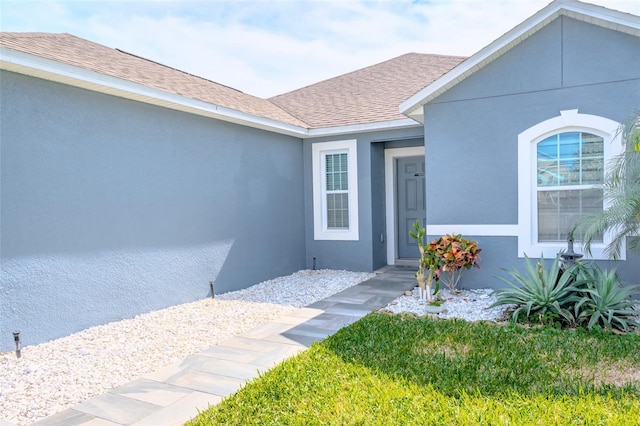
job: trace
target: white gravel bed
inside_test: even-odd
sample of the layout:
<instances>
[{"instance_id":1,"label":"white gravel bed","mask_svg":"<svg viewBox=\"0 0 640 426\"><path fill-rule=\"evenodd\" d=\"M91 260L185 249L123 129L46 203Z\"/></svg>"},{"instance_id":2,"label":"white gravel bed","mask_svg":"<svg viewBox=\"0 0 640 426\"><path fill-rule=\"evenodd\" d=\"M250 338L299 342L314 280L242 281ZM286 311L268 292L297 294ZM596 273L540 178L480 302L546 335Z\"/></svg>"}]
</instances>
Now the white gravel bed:
<instances>
[{"instance_id":1,"label":"white gravel bed","mask_svg":"<svg viewBox=\"0 0 640 426\"><path fill-rule=\"evenodd\" d=\"M0 354L0 418L21 425L26 425L126 383L142 375L150 373L161 367L178 361L186 356L196 353L224 340L296 309L292 307L262 303L206 299L137 316L133 318L90 328L75 334L34 346L23 347L20 359L12 352Z\"/></svg>"},{"instance_id":2,"label":"white gravel bed","mask_svg":"<svg viewBox=\"0 0 640 426\"><path fill-rule=\"evenodd\" d=\"M354 285L375 275L341 271L324 270L320 271L300 271L292 275L260 283L245 290L218 295L213 299L209 298L156 311L100 326L90 328L75 334L38 345L23 347L19 359L14 352L0 353L0 425L3 420L20 425L27 425L156 370L290 312Z\"/></svg>"},{"instance_id":3,"label":"white gravel bed","mask_svg":"<svg viewBox=\"0 0 640 426\"><path fill-rule=\"evenodd\" d=\"M220 300L237 300L274 303L299 307L303 307L330 296L361 282L374 277L375 273L348 272L336 270L302 270L288 276L275 278L250 287L246 289L225 293L215 297ZM283 292L283 288L288 289Z\"/></svg>"},{"instance_id":4,"label":"white gravel bed","mask_svg":"<svg viewBox=\"0 0 640 426\"><path fill-rule=\"evenodd\" d=\"M441 289L439 295L444 301L440 307L442 312L435 312L433 307L420 299L417 286L412 291L411 296L401 296L382 309L394 313L411 313L418 316L431 315L444 319L456 318L468 321L491 321L496 322L512 319L506 310L516 308L516 305L505 305L489 308L497 300L496 296L492 295L493 289L477 289L461 290L459 294L451 294L448 289ZM640 312L640 303L633 308ZM640 323L640 315L634 319Z\"/></svg>"},{"instance_id":5,"label":"white gravel bed","mask_svg":"<svg viewBox=\"0 0 640 426\"><path fill-rule=\"evenodd\" d=\"M470 321L497 321L504 318L508 306L489 307L497 300L495 296L491 295L493 289L461 290L460 294L452 294L446 289L441 289L439 294L445 300L440 307L442 311L435 314L433 308L424 301L420 300L417 287L413 291L411 296L403 296L386 306L385 309L394 313L408 312L419 316L428 315L435 315L443 319L454 318L458 318Z\"/></svg>"},{"instance_id":6,"label":"white gravel bed","mask_svg":"<svg viewBox=\"0 0 640 426\"><path fill-rule=\"evenodd\" d=\"M25 426L162 367L171 364L257 326L320 300L375 276L375 274L328 270L313 271L303 270L290 275L263 282L243 290L217 295L215 299L209 298L156 311L90 329L42 344L22 348L22 358L17 358L14 352L0 353L0 425L5 421ZM453 295L443 288L442 312L435 314L441 318L459 318L471 321L496 321L504 318L506 307L488 308L496 300L490 289L464 290L458 295ZM412 296L401 296L382 309L395 313L407 312L419 315L433 314L414 288Z\"/></svg>"}]
</instances>

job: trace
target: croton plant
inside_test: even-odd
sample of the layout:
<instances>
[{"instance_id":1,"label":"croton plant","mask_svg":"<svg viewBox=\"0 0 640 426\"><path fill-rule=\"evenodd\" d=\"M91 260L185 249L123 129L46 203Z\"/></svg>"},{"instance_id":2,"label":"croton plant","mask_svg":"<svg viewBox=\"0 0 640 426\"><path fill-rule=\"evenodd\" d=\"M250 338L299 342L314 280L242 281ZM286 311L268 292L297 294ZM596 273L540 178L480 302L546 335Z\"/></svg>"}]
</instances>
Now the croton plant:
<instances>
[{"instance_id":1,"label":"croton plant","mask_svg":"<svg viewBox=\"0 0 640 426\"><path fill-rule=\"evenodd\" d=\"M478 267L479 253L483 250L478 247L477 241L472 241L463 237L459 234L448 234L436 239L426 246L426 250L432 253L438 260L438 269L436 272L438 276L451 292L457 292L457 286L464 271L473 267Z\"/></svg>"}]
</instances>

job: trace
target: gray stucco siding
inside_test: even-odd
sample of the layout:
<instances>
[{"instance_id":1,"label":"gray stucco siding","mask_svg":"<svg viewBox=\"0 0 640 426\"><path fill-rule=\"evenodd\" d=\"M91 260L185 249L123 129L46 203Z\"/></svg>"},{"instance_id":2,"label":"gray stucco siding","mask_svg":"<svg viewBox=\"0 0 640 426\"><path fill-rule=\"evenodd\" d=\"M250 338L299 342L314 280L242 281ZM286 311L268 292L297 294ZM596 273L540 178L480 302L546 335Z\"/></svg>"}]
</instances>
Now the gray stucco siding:
<instances>
[{"instance_id":1,"label":"gray stucco siding","mask_svg":"<svg viewBox=\"0 0 640 426\"><path fill-rule=\"evenodd\" d=\"M547 90L560 87L562 83L562 29L561 20L556 20L523 41L497 59L478 70L470 77L457 84L432 102L446 102L458 100L495 97L516 93L535 92Z\"/></svg>"},{"instance_id":2,"label":"gray stucco siding","mask_svg":"<svg viewBox=\"0 0 640 426\"><path fill-rule=\"evenodd\" d=\"M361 139L356 135L349 135L332 138L323 138L313 142L323 142L356 139L357 143L358 193L358 221L359 239L355 241L315 240L314 229L313 183L312 162L312 143L309 139L304 141L305 174L305 186L306 246L307 266L312 268L314 260L318 269L341 269L355 271L372 271L372 252L371 227L372 219L366 206L371 204L370 184L371 180L369 143Z\"/></svg>"},{"instance_id":3,"label":"gray stucco siding","mask_svg":"<svg viewBox=\"0 0 640 426\"><path fill-rule=\"evenodd\" d=\"M425 111L425 165L427 200L427 220L429 224L468 224L473 223L494 224L517 223L517 177L517 137L514 141L509 135L513 135L517 124L510 120L497 121L494 114L500 111L508 117L511 112L508 107L502 110L502 104L489 99L481 101L475 100L428 106Z\"/></svg>"},{"instance_id":4,"label":"gray stucco siding","mask_svg":"<svg viewBox=\"0 0 640 426\"><path fill-rule=\"evenodd\" d=\"M638 37L579 21L566 17L560 17L507 52L446 92L433 102L445 102L472 99L483 99L519 93L532 93L591 84L622 81L638 78L636 70L640 68L640 41Z\"/></svg>"},{"instance_id":5,"label":"gray stucco siding","mask_svg":"<svg viewBox=\"0 0 640 426\"><path fill-rule=\"evenodd\" d=\"M217 293L234 290L305 268L305 255L301 140L101 94L3 71L1 105L1 239L2 269L0 319L1 323L0 350L9 349L13 343L9 330L21 330L25 344L38 343L92 326L209 296L209 281L215 281Z\"/></svg>"},{"instance_id":6,"label":"gray stucco siding","mask_svg":"<svg viewBox=\"0 0 640 426\"><path fill-rule=\"evenodd\" d=\"M517 252L517 237L480 236L466 235L464 237L477 242L482 251L478 263L480 267L465 270L459 286L464 289L471 289L490 288L494 289L507 287L507 285L501 278L505 279L518 285L512 278L510 271L516 269L524 272L526 259L515 256ZM633 285L640 284L640 256L627 251L627 261L597 260L582 260L586 263L594 263L604 269L615 269L620 275L624 285ZM527 255L532 263L540 261L540 253L532 253ZM551 266L553 259L546 256L543 261L547 268ZM429 235L427 241L431 241L440 235ZM580 248L576 246L576 252L580 252Z\"/></svg>"},{"instance_id":7,"label":"gray stucco siding","mask_svg":"<svg viewBox=\"0 0 640 426\"><path fill-rule=\"evenodd\" d=\"M427 216L430 224L516 224L518 219L517 203L518 166L517 147L518 134L536 124L559 115L560 111L578 109L580 113L601 116L622 123L637 108L640 94L640 79L626 81L574 87L536 93L528 93L451 102L440 102L429 104L425 110L425 128L427 196Z\"/></svg>"},{"instance_id":8,"label":"gray stucco siding","mask_svg":"<svg viewBox=\"0 0 640 426\"><path fill-rule=\"evenodd\" d=\"M563 17L563 86L571 86L588 85L590 84L638 79L638 71L640 67L640 37L635 36L608 29ZM640 92L635 94L640 96Z\"/></svg>"},{"instance_id":9,"label":"gray stucco siding","mask_svg":"<svg viewBox=\"0 0 640 426\"><path fill-rule=\"evenodd\" d=\"M312 267L314 257L318 268L342 269L356 271L372 271L386 265L386 237L383 242L379 236L386 233L386 226L384 206L385 199L384 176L384 148L389 144L394 147L414 146L422 137L422 127L413 128L304 139L304 181L305 189L306 245L307 267ZM314 240L312 149L314 143L330 142L351 139L357 140L359 241Z\"/></svg>"},{"instance_id":10,"label":"gray stucco siding","mask_svg":"<svg viewBox=\"0 0 640 426\"><path fill-rule=\"evenodd\" d=\"M560 115L560 111L573 110L622 122L640 108L640 67L638 63L639 38L564 17L553 22L490 64L425 106L425 131L427 187L427 221L430 225L518 225L518 135L530 127ZM483 269L490 275L502 274L500 267L522 266L523 260L518 258L517 237L466 236L481 241L483 252ZM606 268L616 267L626 282L637 282L640 275L638 256L627 253L628 259L620 262L598 261ZM548 87L532 90L537 84L529 85L548 78ZM518 74L522 83L514 83L508 78ZM517 233L510 226L504 234ZM541 253L526 253L533 258ZM545 253L545 257L552 257L554 253ZM506 241L514 247L508 250ZM542 53L549 50L546 58ZM521 74L523 68L529 71ZM453 226L451 232L458 232Z\"/></svg>"},{"instance_id":11,"label":"gray stucco siding","mask_svg":"<svg viewBox=\"0 0 640 426\"><path fill-rule=\"evenodd\" d=\"M518 225L518 184L517 151L518 134L535 124L556 116L563 110L578 109L581 113L602 116L621 123L637 105L640 81L636 80L563 89L535 94L523 94L486 99L454 102L455 107L442 103L429 106L428 111L438 112L427 114L426 130L427 220L430 225L466 224L477 225ZM462 284L472 286L501 286L502 282L491 277L508 275L500 268L524 267L523 259L518 258L517 237L466 236L478 240L483 250L480 270L469 271ZM626 262L598 261L602 267L617 269L626 283L640 283L640 259L628 251ZM454 158L461 167L473 177L465 177L462 173L452 174L449 162L439 160ZM539 257L541 253L526 253L532 258ZM459 126L460 117L464 117L465 126ZM484 111L491 111L495 121ZM453 225L450 232L460 232ZM554 254L544 252L547 257ZM479 279L478 284L471 277Z\"/></svg>"},{"instance_id":12,"label":"gray stucco siding","mask_svg":"<svg viewBox=\"0 0 640 426\"><path fill-rule=\"evenodd\" d=\"M385 143L370 143L371 155L371 162L370 166L371 174L371 184L369 190L371 194L372 238L372 269L375 270L387 265L386 244L386 239L384 236L384 230L386 226L386 210L385 187L385 172L384 174L385 162L384 151L385 147Z\"/></svg>"}]
</instances>

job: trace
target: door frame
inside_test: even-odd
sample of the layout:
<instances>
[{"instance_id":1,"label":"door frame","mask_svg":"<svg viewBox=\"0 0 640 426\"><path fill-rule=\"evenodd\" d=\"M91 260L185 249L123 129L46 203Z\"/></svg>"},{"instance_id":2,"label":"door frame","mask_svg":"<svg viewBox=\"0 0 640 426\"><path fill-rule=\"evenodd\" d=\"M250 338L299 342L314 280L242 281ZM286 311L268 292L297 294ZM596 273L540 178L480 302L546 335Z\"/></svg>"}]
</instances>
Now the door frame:
<instances>
[{"instance_id":1,"label":"door frame","mask_svg":"<svg viewBox=\"0 0 640 426\"><path fill-rule=\"evenodd\" d=\"M412 157L425 156L425 146L416 146L412 147L385 149L385 201L386 217L387 265L396 265L398 240L397 237L397 201L396 184L397 178L396 163L396 159L406 157Z\"/></svg>"}]
</instances>

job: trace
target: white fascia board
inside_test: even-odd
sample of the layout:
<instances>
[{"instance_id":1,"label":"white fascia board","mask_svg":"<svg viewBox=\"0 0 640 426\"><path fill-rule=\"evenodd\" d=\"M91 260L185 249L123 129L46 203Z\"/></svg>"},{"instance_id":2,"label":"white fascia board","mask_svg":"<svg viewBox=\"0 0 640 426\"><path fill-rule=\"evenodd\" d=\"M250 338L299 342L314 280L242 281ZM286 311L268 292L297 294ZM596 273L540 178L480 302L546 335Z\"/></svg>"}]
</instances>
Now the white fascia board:
<instances>
[{"instance_id":1,"label":"white fascia board","mask_svg":"<svg viewBox=\"0 0 640 426\"><path fill-rule=\"evenodd\" d=\"M369 123L341 126L309 129L307 135L310 138L316 137L333 136L379 131L401 129L417 127L422 127L421 124L410 118L406 118L404 119L392 120L380 122Z\"/></svg>"},{"instance_id":2,"label":"white fascia board","mask_svg":"<svg viewBox=\"0 0 640 426\"><path fill-rule=\"evenodd\" d=\"M299 138L304 137L308 134L308 130L305 128L262 117L249 114L221 106L217 106L216 110L221 120L227 121L255 128L295 137Z\"/></svg>"},{"instance_id":3,"label":"white fascia board","mask_svg":"<svg viewBox=\"0 0 640 426\"><path fill-rule=\"evenodd\" d=\"M569 17L604 27L635 35L640 37L640 16L611 9L601 6L582 2L575 0L564 0L560 2L563 4L562 10L563 14Z\"/></svg>"},{"instance_id":4,"label":"white fascia board","mask_svg":"<svg viewBox=\"0 0 640 426\"><path fill-rule=\"evenodd\" d=\"M400 104L399 109L400 113L413 117L419 120L423 113L423 106L432 100L502 55L561 15L630 34L640 36L640 16L629 14L574 0L556 0L506 33L435 81Z\"/></svg>"},{"instance_id":5,"label":"white fascia board","mask_svg":"<svg viewBox=\"0 0 640 426\"><path fill-rule=\"evenodd\" d=\"M109 76L77 67L17 51L0 46L0 69L11 71L94 91L111 95L195 114L295 137L303 137L307 135L307 129L305 128L250 114L191 98L175 94L141 84Z\"/></svg>"}]
</instances>

